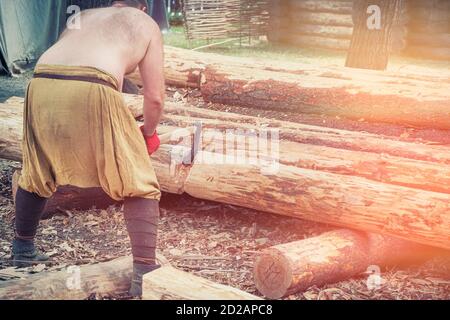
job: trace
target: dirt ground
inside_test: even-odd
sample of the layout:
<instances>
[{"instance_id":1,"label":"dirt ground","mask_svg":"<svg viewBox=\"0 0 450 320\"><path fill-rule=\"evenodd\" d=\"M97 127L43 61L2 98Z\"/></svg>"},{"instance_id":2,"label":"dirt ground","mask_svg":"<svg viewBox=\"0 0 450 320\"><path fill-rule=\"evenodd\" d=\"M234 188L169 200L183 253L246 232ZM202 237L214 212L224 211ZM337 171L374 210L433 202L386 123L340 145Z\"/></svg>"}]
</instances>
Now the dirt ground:
<instances>
[{"instance_id":1,"label":"dirt ground","mask_svg":"<svg viewBox=\"0 0 450 320\"><path fill-rule=\"evenodd\" d=\"M32 70L30 69L25 73L17 77L9 77L5 75L0 75L0 103L5 101L7 99L12 96L19 96L23 97L25 93L26 87L29 80L32 76Z\"/></svg>"},{"instance_id":2,"label":"dirt ground","mask_svg":"<svg viewBox=\"0 0 450 320\"><path fill-rule=\"evenodd\" d=\"M164 194L161 206L158 249L174 266L197 275L259 295L252 280L252 266L257 252L270 246L311 237L333 229L331 226L284 217L228 205L194 199L187 196L177 196ZM37 237L37 246L49 254L55 263L51 265L39 265L21 270L24 274L60 269L68 266L105 261L130 254L130 248L120 206L112 206L106 209L93 209L85 211L67 211L61 212L42 222ZM393 267L382 272L383 284L378 290L369 290L366 284L367 274L362 273L355 278L321 287L312 287L306 291L285 298L290 300L357 299L450 299L450 258L436 257L419 265L402 268ZM0 161L0 281L14 278L16 270L12 271L9 259L10 255L10 245L13 235L13 204L11 198L10 180L12 173L20 164L7 161ZM94 296L90 299L127 299L126 294L118 292L114 297Z\"/></svg>"},{"instance_id":3,"label":"dirt ground","mask_svg":"<svg viewBox=\"0 0 450 320\"><path fill-rule=\"evenodd\" d=\"M311 237L333 229L331 226L266 213L233 206L195 199L188 196L179 196L164 194L161 205L158 249L174 266L197 275L259 295L254 285L252 277L252 266L257 252L270 246ZM99 262L130 254L130 248L120 205L110 207L106 209L94 209L83 211L62 211L41 223L37 238L37 246L51 256L54 264L37 266L15 271L10 264L10 245L13 235L12 227L14 214L11 192L11 176L15 169L20 168L20 163L0 159L0 281L12 280L18 273L27 274L59 269L67 266ZM382 284L380 288L370 290L367 285L367 274L363 273L352 279L320 287L311 287L306 291L284 298L289 300L370 299L450 299L450 257L435 257L418 265L403 267L393 267L382 271ZM168 95L173 99L186 99L197 106L270 118L287 119L291 121L309 121L318 125L319 118L307 120L303 116L284 113L264 112L235 107L216 105L206 105L200 98L197 92L169 88ZM0 102L12 95L23 96L27 76L6 80L0 76ZM106 297L94 295L90 299L127 299L126 294L118 291L117 295ZM391 135L402 135L405 129L392 127ZM441 142L442 135L437 133L437 141Z\"/></svg>"}]
</instances>

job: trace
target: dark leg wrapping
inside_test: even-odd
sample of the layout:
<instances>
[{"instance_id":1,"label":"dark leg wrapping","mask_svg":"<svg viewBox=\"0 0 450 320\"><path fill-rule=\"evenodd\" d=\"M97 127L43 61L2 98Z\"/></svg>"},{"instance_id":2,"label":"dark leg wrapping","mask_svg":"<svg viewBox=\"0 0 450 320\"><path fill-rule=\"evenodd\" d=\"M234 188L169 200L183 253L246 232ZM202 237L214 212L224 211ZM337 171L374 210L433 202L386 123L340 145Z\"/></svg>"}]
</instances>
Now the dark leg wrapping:
<instances>
[{"instance_id":1,"label":"dark leg wrapping","mask_svg":"<svg viewBox=\"0 0 450 320\"><path fill-rule=\"evenodd\" d=\"M155 200L139 198L126 198L124 202L124 216L131 243L134 263L143 264L152 266L156 264L156 252L157 230L159 218L159 202Z\"/></svg>"},{"instance_id":2,"label":"dark leg wrapping","mask_svg":"<svg viewBox=\"0 0 450 320\"><path fill-rule=\"evenodd\" d=\"M15 205L15 228L16 238L24 240L32 241L36 234L39 223L46 205L47 199L41 197L36 194L28 192L20 188L19 187L16 194Z\"/></svg>"}]
</instances>

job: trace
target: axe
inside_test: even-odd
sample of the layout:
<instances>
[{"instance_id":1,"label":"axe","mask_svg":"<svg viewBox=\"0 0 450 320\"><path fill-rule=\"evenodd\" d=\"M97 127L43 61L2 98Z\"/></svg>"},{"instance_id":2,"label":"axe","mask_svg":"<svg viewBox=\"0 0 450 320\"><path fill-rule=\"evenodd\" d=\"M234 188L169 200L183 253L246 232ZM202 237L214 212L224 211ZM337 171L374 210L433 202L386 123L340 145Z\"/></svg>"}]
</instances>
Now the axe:
<instances>
[{"instance_id":1,"label":"axe","mask_svg":"<svg viewBox=\"0 0 450 320\"><path fill-rule=\"evenodd\" d=\"M192 164L197 153L198 153L201 141L202 125L200 121L198 121L191 127L177 129L171 132L166 133L159 136L161 144L168 144L179 140L187 136L192 135L191 144L190 149L186 148L182 148L182 154L178 153L178 157L182 157L181 162L185 165Z\"/></svg>"}]
</instances>

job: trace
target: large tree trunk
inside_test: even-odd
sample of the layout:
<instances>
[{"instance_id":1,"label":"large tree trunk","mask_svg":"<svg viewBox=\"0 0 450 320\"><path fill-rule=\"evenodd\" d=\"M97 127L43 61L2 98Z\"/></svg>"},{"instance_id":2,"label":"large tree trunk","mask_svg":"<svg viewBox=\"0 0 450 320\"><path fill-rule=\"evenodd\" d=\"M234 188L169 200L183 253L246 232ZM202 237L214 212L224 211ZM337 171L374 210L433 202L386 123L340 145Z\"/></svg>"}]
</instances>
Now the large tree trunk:
<instances>
[{"instance_id":1,"label":"large tree trunk","mask_svg":"<svg viewBox=\"0 0 450 320\"><path fill-rule=\"evenodd\" d=\"M371 233L365 234L350 230L341 229L325 233L319 236L276 246L264 250L257 256L254 266L254 278L257 289L267 298L276 299L305 290L314 285L319 286L344 280L361 274L365 272L380 272L382 268L392 265L419 261L438 251L429 247L419 245L403 240ZM369 278L369 284L377 285L377 283L371 283Z\"/></svg>"},{"instance_id":2,"label":"large tree trunk","mask_svg":"<svg viewBox=\"0 0 450 320\"><path fill-rule=\"evenodd\" d=\"M130 289L132 266L132 261L131 257L125 257L103 263L82 266L77 271L76 267L72 268L70 273L66 270L33 275L23 280L12 280L4 282L0 282L0 299L9 300L78 300L87 299L90 295L95 293L103 295L123 293ZM80 275L79 280L76 275Z\"/></svg>"},{"instance_id":3,"label":"large tree trunk","mask_svg":"<svg viewBox=\"0 0 450 320\"><path fill-rule=\"evenodd\" d=\"M368 231L396 235L402 238L434 246L450 249L450 195L375 182L362 178L294 167L280 164L274 175L264 175L260 165L247 164L245 159L237 159L246 164L209 164L197 162L192 166L184 186L185 192L197 198L216 201L309 220ZM201 152L196 159L211 159L217 155Z\"/></svg>"},{"instance_id":4,"label":"large tree trunk","mask_svg":"<svg viewBox=\"0 0 450 320\"><path fill-rule=\"evenodd\" d=\"M353 21L354 23L353 34L346 62L346 67L380 70L385 70L387 67L390 53L392 48L394 31L400 24L401 16L404 4L404 0L355 0L353 10ZM372 7L376 7L379 11L367 11Z\"/></svg>"},{"instance_id":5,"label":"large tree trunk","mask_svg":"<svg viewBox=\"0 0 450 320\"><path fill-rule=\"evenodd\" d=\"M171 155L175 147L165 145L153 158L153 164L163 191L178 193L186 192L194 197L253 208L259 210L368 231L386 233L419 242L445 248L450 248L450 217L448 213L450 206L450 195L379 182L386 178L379 178L375 181L362 177L342 174L331 162L336 161L339 155L318 161L317 165L323 170L317 170L314 166L315 161L298 166L303 161L295 155L302 149L295 150L291 155L288 148L297 148L295 144L284 144L280 166L275 162L275 174L264 172L270 164L259 162L253 163L247 158L225 158L219 149L213 152L201 151L192 166L173 165ZM10 141L11 150L16 150L15 144L20 144L21 131L16 131L14 140ZM350 168L351 174L361 174L371 165L365 164L358 168ZM430 153L436 146L409 144L410 149L432 148L424 153ZM440 153L436 156L446 159L450 156L448 148L440 147ZM398 168L416 162L406 161L402 164L400 160L396 162ZM327 152L321 155L312 152L309 157L327 157ZM379 139L379 145L388 144L387 140ZM208 163L205 159L215 159L220 162ZM379 164L374 163L372 173L376 172ZM9 153L7 148L2 150L3 155ZM408 183L414 183L413 178L407 178ZM429 174L437 179L432 173L434 169L430 169ZM419 161L417 171L422 170ZM409 172L415 171L412 166Z\"/></svg>"},{"instance_id":6,"label":"large tree trunk","mask_svg":"<svg viewBox=\"0 0 450 320\"><path fill-rule=\"evenodd\" d=\"M450 97L448 93L448 87L433 82L413 81L401 81L397 80L395 84L382 81L373 81L369 75L365 81L350 81L332 74L318 74L314 76L296 75L288 73L263 70L256 71L251 68L241 68L224 66L210 65L204 70L201 91L205 101L262 109L277 110L290 110L300 113L342 117L355 120L361 120L399 125L450 130Z\"/></svg>"},{"instance_id":7,"label":"large tree trunk","mask_svg":"<svg viewBox=\"0 0 450 320\"><path fill-rule=\"evenodd\" d=\"M382 73L366 70L352 69L336 66L323 64L318 66L305 63L296 62L276 61L259 58L231 57L212 53L205 53L167 46L165 46L165 75L167 85L182 87L200 88L201 84L201 76L207 66L214 65L219 71L222 66L225 70L236 68L252 68L252 72L267 71L274 71L302 75L306 81L308 76L320 76L347 80L349 86L355 85L359 87L365 83L377 83L381 86L386 85L392 85L399 82L408 83L412 85L427 86L427 83L421 82L418 83L412 80L431 82L438 82L443 87L442 82L450 82L450 73L443 70L440 74L430 75L427 69L423 70L419 68L410 66L402 68L402 71L386 71ZM142 81L138 70L126 76L131 80L142 87ZM314 41L322 41L315 36Z\"/></svg>"}]
</instances>

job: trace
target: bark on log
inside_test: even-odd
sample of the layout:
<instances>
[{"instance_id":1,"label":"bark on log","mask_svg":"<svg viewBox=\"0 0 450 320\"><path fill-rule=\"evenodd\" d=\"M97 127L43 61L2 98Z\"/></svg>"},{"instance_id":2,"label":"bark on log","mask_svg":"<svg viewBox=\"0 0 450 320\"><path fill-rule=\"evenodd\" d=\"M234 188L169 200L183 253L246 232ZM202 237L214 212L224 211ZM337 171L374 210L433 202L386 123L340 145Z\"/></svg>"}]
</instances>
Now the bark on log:
<instances>
[{"instance_id":1,"label":"bark on log","mask_svg":"<svg viewBox=\"0 0 450 320\"><path fill-rule=\"evenodd\" d=\"M131 283L132 267L132 257L122 257L106 262L88 265L77 266L54 272L46 272L32 275L24 279L0 282L0 299L7 300L83 300L88 298L93 294L105 295L123 293L128 291ZM158 255L159 264L167 265L168 261L162 256Z\"/></svg>"},{"instance_id":2,"label":"bark on log","mask_svg":"<svg viewBox=\"0 0 450 320\"><path fill-rule=\"evenodd\" d=\"M399 72L386 71L382 73L365 70L343 68L338 66L320 65L320 66L297 62L275 61L265 59L257 58L233 57L210 53L206 53L165 46L165 63L166 83L170 85L184 87L200 88L201 75L208 66L213 65L219 70L223 65L225 69L240 68L252 68L253 74L255 70L272 71L308 76L313 76L334 77L354 81L357 86L367 82L374 83L379 83L380 86L390 86L395 83L401 82L422 87L430 87L430 82L437 83L442 87L444 82L450 82L450 72L443 71L439 74L430 75L428 69L420 70L416 67L410 67L402 68L403 71ZM126 76L142 87L142 82L138 71ZM290 31L285 34L289 35Z\"/></svg>"},{"instance_id":3,"label":"bark on log","mask_svg":"<svg viewBox=\"0 0 450 320\"><path fill-rule=\"evenodd\" d=\"M413 46L427 47L440 48L450 48L450 38L450 33L439 33L435 34L421 33L411 33L408 37L408 43Z\"/></svg>"},{"instance_id":4,"label":"bark on log","mask_svg":"<svg viewBox=\"0 0 450 320\"><path fill-rule=\"evenodd\" d=\"M181 87L189 87L198 88L199 84L201 71L203 70L205 61L198 55L194 54L186 54L192 51L166 46L165 49L165 78L166 84ZM143 85L139 71L140 70L135 70L134 72L126 76L126 77L139 86ZM183 60L183 55L185 56Z\"/></svg>"},{"instance_id":5,"label":"bark on log","mask_svg":"<svg viewBox=\"0 0 450 320\"><path fill-rule=\"evenodd\" d=\"M335 50L347 50L350 45L350 39L343 39L336 37L335 38L318 36L310 35L306 35L301 32L299 34L295 33L287 32L285 34L284 41L288 43L308 48L309 47L314 47Z\"/></svg>"},{"instance_id":6,"label":"bark on log","mask_svg":"<svg viewBox=\"0 0 450 320\"><path fill-rule=\"evenodd\" d=\"M310 11L322 13L329 13L346 14L350 15L352 12L352 1L341 1L319 0L304 0L300 1L294 0L289 1L291 11L293 10ZM297 13L297 11L294 12Z\"/></svg>"},{"instance_id":7,"label":"bark on log","mask_svg":"<svg viewBox=\"0 0 450 320\"><path fill-rule=\"evenodd\" d=\"M450 194L450 166L442 164L374 153L348 150L289 141L279 141L277 157L279 162L284 165L345 175L362 177L375 181L396 185ZM248 152L262 160L267 154L267 150L258 149L258 144L262 145L264 141L255 135L261 133L260 129L249 127L247 132L244 125L228 125L203 119L203 141L204 150L214 152L221 152L222 148L226 152ZM238 144L231 149L226 148L227 142L226 137L235 139ZM227 135L226 131L234 128L243 134ZM189 125L194 121L182 119L177 123ZM172 114L169 118L175 118ZM208 130L208 126L213 129Z\"/></svg>"},{"instance_id":8,"label":"bark on log","mask_svg":"<svg viewBox=\"0 0 450 320\"><path fill-rule=\"evenodd\" d=\"M78 300L86 299L93 293L108 295L107 294L126 292L129 288L131 282L132 264L132 257L126 257L107 262L91 265L81 266L78 273L81 277L77 280L77 269L57 271L52 273L50 272L33 275L23 280L13 280L5 282L0 282L0 299L9 300Z\"/></svg>"},{"instance_id":9,"label":"bark on log","mask_svg":"<svg viewBox=\"0 0 450 320\"><path fill-rule=\"evenodd\" d=\"M316 36L328 38L337 38L350 39L352 34L352 27L332 26L326 26L314 25L304 24L300 24L291 28L289 32L291 34L300 34Z\"/></svg>"},{"instance_id":10,"label":"bark on log","mask_svg":"<svg viewBox=\"0 0 450 320\"><path fill-rule=\"evenodd\" d=\"M418 261L437 253L435 249L392 237L375 234L365 234L350 230L341 229L329 232L316 237L271 247L259 253L255 261L253 272L256 288L267 298L276 299L306 290L313 285L319 286L337 282L362 274L367 271L373 272L378 271L387 266Z\"/></svg>"},{"instance_id":11,"label":"bark on log","mask_svg":"<svg viewBox=\"0 0 450 320\"><path fill-rule=\"evenodd\" d=\"M439 60L449 61L450 59L450 48L435 48L431 47L415 46L409 46L406 52L413 56Z\"/></svg>"},{"instance_id":12,"label":"bark on log","mask_svg":"<svg viewBox=\"0 0 450 320\"><path fill-rule=\"evenodd\" d=\"M434 87L424 87L407 84L398 81L387 86L379 82L371 82L369 76L366 82L357 82L335 77L330 73L330 77L320 76L308 76L261 70L256 73L253 69L211 65L207 67L203 74L201 89L203 98L208 102L228 104L262 109L279 110L294 110L301 113L308 113L344 117L350 119L359 120L363 119L370 122L390 123L416 127L429 127L439 129L450 129L450 97L448 93L448 88L438 85Z\"/></svg>"},{"instance_id":13,"label":"bark on log","mask_svg":"<svg viewBox=\"0 0 450 320\"><path fill-rule=\"evenodd\" d=\"M170 266L165 266L144 276L143 281L143 300L263 300L256 296L238 289L217 283L174 268Z\"/></svg>"},{"instance_id":14,"label":"bark on log","mask_svg":"<svg viewBox=\"0 0 450 320\"><path fill-rule=\"evenodd\" d=\"M194 197L251 208L268 212L367 231L387 234L429 245L450 249L450 195L375 182L363 178L305 169L280 164L275 170L276 175L264 174L261 165L247 164L245 159L238 159L233 162L224 158L222 164L201 162L201 159L214 159L217 155L201 151L191 169L184 186L184 191ZM228 163L244 163L239 165Z\"/></svg>"},{"instance_id":15,"label":"bark on log","mask_svg":"<svg viewBox=\"0 0 450 320\"><path fill-rule=\"evenodd\" d=\"M123 257L109 261L96 264L76 266L59 271L47 272L32 275L24 279L0 282L0 300L82 300L87 299L93 294L104 296L126 293L130 287L132 271L132 257ZM173 268L165 258L158 254L158 259L162 267L155 271L146 275L143 284L143 299L152 300L170 300L174 299L191 300L261 300L261 298L240 290L213 282Z\"/></svg>"}]
</instances>

